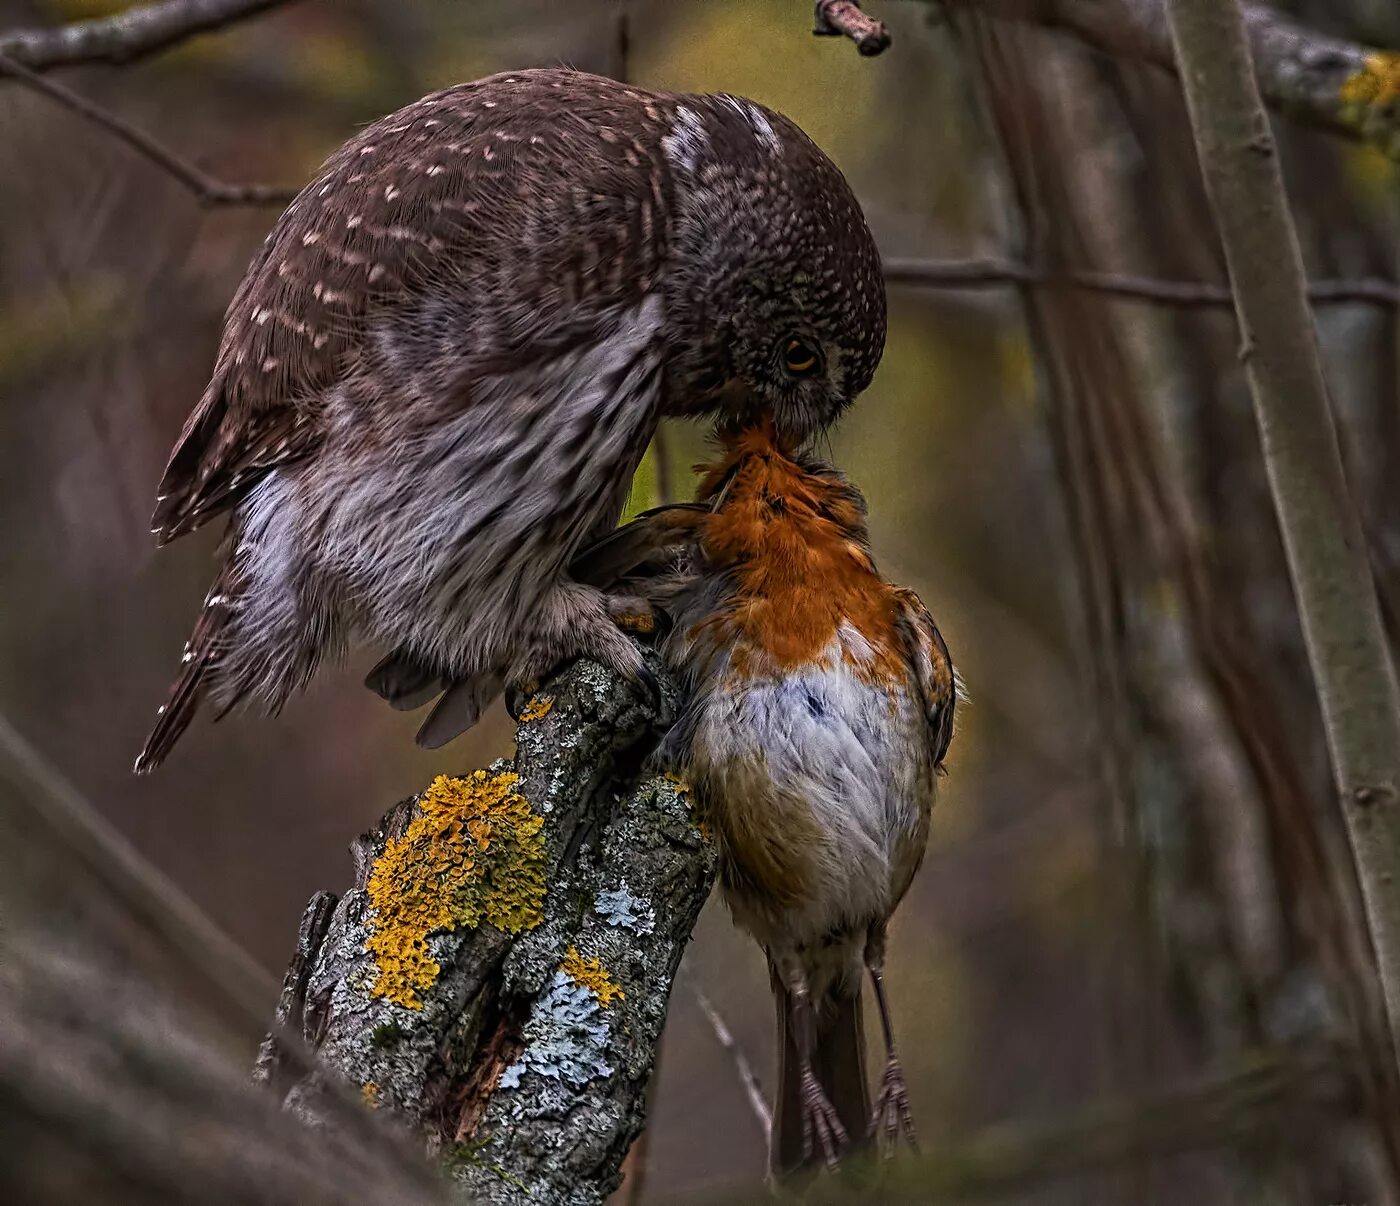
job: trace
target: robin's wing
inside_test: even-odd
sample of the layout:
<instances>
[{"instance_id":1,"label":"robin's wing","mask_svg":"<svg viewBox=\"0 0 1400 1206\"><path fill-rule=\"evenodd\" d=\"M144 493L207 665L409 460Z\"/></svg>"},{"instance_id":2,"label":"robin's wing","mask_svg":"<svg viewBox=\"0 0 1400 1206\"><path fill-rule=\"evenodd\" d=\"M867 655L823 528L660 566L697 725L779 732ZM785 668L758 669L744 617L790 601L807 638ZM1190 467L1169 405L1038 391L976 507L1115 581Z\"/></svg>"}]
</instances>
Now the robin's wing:
<instances>
[{"instance_id":1,"label":"robin's wing","mask_svg":"<svg viewBox=\"0 0 1400 1206\"><path fill-rule=\"evenodd\" d=\"M951 657L939 631L916 593L908 588L894 588L896 599L896 623L906 658L914 673L914 680L921 697L928 726L935 765L941 765L952 737L958 688Z\"/></svg>"},{"instance_id":2,"label":"robin's wing","mask_svg":"<svg viewBox=\"0 0 1400 1206\"><path fill-rule=\"evenodd\" d=\"M333 386L353 375L367 398L427 406L467 405L471 392L458 387L478 373L501 374L588 342L618 309L633 306L655 285L663 258L669 183L659 168L666 104L597 77L555 69L500 75L433 94L368 127L338 150L276 223L230 304L212 379L176 443L160 487L152 525L162 544L237 504L269 470L309 454L323 438L324 403Z\"/></svg>"},{"instance_id":3,"label":"robin's wing","mask_svg":"<svg viewBox=\"0 0 1400 1206\"><path fill-rule=\"evenodd\" d=\"M708 504L682 503L661 506L642 513L582 550L570 564L570 574L576 581L607 590L652 558L685 544L712 510Z\"/></svg>"}]
</instances>

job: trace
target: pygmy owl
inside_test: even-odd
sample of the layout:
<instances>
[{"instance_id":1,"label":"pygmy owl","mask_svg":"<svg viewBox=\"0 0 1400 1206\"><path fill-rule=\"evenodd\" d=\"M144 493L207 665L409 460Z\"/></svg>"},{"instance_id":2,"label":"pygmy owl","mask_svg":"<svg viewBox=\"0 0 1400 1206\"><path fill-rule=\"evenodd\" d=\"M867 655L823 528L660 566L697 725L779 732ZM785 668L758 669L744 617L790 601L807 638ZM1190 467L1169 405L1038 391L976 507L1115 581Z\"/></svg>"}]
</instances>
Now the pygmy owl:
<instances>
[{"instance_id":1,"label":"pygmy owl","mask_svg":"<svg viewBox=\"0 0 1400 1206\"><path fill-rule=\"evenodd\" d=\"M885 296L877 252L854 196L838 169L789 119L740 97L658 93L563 69L513 72L443 90L371 125L339 149L275 224L229 305L212 379L177 442L160 487L153 525L161 544L230 512L222 565L184 653L184 668L135 767L149 771L163 759L206 697L220 714L248 699L276 711L328 655L340 655L353 639L390 651L370 683L401 707L422 703L453 682L419 738L435 745L468 727L506 683L531 681L571 656L588 656L639 682L647 676L637 649L613 622L618 609L601 590L570 578L570 558L617 522L632 476L661 415L770 415L780 431L799 439L830 423L869 382L884 346Z\"/></svg>"},{"instance_id":2,"label":"pygmy owl","mask_svg":"<svg viewBox=\"0 0 1400 1206\"><path fill-rule=\"evenodd\" d=\"M606 583L655 561L663 571L631 588L645 590L675 621L661 648L691 701L655 757L690 783L719 840L721 890L738 924L754 936L767 953L778 1006L781 1061L771 1157L775 1174L783 1177L821 1158L833 1165L848 1147L874 1135L886 1148L913 1131L883 983L886 926L923 859L938 776L952 733L957 686L947 648L918 596L881 578L869 554L863 498L835 469L794 451L769 423L727 435L724 458L710 471L697 505L660 508L609 535L579 556L576 573ZM863 970L870 972L886 1041L886 1064L874 1110L869 1106L860 1005Z\"/></svg>"}]
</instances>

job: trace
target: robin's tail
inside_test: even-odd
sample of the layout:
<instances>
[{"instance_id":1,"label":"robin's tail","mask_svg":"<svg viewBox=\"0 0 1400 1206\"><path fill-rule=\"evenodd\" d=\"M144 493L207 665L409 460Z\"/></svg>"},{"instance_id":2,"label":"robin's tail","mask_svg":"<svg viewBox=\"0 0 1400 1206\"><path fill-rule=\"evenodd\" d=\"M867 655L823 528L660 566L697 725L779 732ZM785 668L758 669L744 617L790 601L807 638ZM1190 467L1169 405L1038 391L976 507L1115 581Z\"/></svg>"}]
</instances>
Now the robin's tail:
<instances>
[{"instance_id":1,"label":"robin's tail","mask_svg":"<svg viewBox=\"0 0 1400 1206\"><path fill-rule=\"evenodd\" d=\"M865 1069L865 1046L859 990L849 996L837 989L824 1000L814 1002L814 1029L813 1072L847 1134L847 1154L865 1145L868 1138L871 1108ZM811 1144L812 1151L804 1153L805 1148L799 1055L790 1017L790 995L775 973L773 984L778 1023L779 1076L770 1149L770 1170L778 1181L823 1164L824 1156L819 1144Z\"/></svg>"},{"instance_id":2,"label":"robin's tail","mask_svg":"<svg viewBox=\"0 0 1400 1206\"><path fill-rule=\"evenodd\" d=\"M157 711L157 720L133 768L136 774L148 774L160 765L191 722L207 691L211 674L223 650L223 639L234 604L235 577L232 558L220 574L206 599L192 634L183 651L181 674L171 688L166 700Z\"/></svg>"}]
</instances>

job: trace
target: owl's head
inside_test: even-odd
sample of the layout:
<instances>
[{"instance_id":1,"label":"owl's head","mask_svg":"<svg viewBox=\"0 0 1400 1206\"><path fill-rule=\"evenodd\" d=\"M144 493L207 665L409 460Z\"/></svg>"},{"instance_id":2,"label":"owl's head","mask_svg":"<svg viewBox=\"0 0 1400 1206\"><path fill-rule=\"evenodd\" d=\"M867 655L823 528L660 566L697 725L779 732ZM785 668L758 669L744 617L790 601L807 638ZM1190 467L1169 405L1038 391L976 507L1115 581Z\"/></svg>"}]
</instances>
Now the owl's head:
<instances>
[{"instance_id":1,"label":"owl's head","mask_svg":"<svg viewBox=\"0 0 1400 1206\"><path fill-rule=\"evenodd\" d=\"M662 143L675 180L675 214L667 284L668 321L674 340L667 386L669 409L691 413L716 412L739 425L770 416L785 439L800 443L831 424L869 383L883 351L886 326L885 290L878 252L854 194L836 166L793 122L751 101L719 95L677 98L672 129Z\"/></svg>"}]
</instances>

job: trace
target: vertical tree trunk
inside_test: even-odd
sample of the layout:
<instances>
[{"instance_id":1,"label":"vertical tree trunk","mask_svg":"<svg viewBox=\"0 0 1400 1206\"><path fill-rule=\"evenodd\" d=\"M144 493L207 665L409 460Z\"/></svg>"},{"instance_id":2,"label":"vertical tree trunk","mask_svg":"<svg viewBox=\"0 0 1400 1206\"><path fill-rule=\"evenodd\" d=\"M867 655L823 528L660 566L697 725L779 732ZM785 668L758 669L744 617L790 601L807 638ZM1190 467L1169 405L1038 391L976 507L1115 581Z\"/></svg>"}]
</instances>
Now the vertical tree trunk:
<instances>
[{"instance_id":1,"label":"vertical tree trunk","mask_svg":"<svg viewBox=\"0 0 1400 1206\"><path fill-rule=\"evenodd\" d=\"M1336 780L1361 880L1393 1037L1400 1022L1400 695L1382 628L1359 519L1345 479L1306 293L1300 247L1287 203L1271 133L1253 73L1243 18L1237 0L1169 0L1169 19L1198 154L1230 270L1243 337L1242 349L1268 473L1320 701Z\"/></svg>"}]
</instances>

